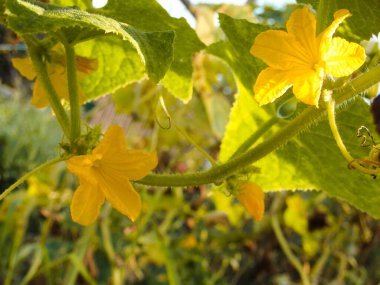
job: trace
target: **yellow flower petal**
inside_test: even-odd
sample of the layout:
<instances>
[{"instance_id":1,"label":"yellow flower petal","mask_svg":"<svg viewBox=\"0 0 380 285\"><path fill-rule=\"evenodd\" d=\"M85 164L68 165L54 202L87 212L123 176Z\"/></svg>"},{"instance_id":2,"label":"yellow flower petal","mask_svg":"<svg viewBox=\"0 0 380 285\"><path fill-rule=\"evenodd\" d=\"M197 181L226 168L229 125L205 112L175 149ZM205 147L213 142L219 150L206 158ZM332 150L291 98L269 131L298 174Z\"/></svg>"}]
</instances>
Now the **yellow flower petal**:
<instances>
[{"instance_id":1,"label":"yellow flower petal","mask_svg":"<svg viewBox=\"0 0 380 285\"><path fill-rule=\"evenodd\" d=\"M319 73L313 70L305 70L294 79L293 92L297 99L305 103L310 105L314 105L318 108L319 97L320 99L321 90L323 82L323 74L319 74Z\"/></svg>"},{"instance_id":2,"label":"yellow flower petal","mask_svg":"<svg viewBox=\"0 0 380 285\"><path fill-rule=\"evenodd\" d=\"M301 45L294 36L282 31L274 30L270 30L262 33L257 36L253 45L250 51L253 55L259 58L272 68L283 70L290 70L288 69L311 67L311 57L305 49Z\"/></svg>"},{"instance_id":3,"label":"yellow flower petal","mask_svg":"<svg viewBox=\"0 0 380 285\"><path fill-rule=\"evenodd\" d=\"M78 71L78 77L86 77L83 75L87 75L90 74L95 71L98 67L98 63L97 59L89 58L80 56L76 56L75 61L76 59L76 67Z\"/></svg>"},{"instance_id":4,"label":"yellow flower petal","mask_svg":"<svg viewBox=\"0 0 380 285\"><path fill-rule=\"evenodd\" d=\"M316 20L314 15L307 6L294 11L287 22L287 32L271 30L258 34L250 52L270 66L260 73L254 87L255 96L260 105L272 102L286 91L292 85L295 96L304 103L318 106L324 75L329 74L335 76L347 76L360 67L365 62L365 53L363 48L354 43L349 43L341 38L331 38L341 22L351 15L349 11L344 9L337 11L334 15L334 21L316 38Z\"/></svg>"},{"instance_id":5,"label":"yellow flower petal","mask_svg":"<svg viewBox=\"0 0 380 285\"><path fill-rule=\"evenodd\" d=\"M67 74L64 67L56 64L48 64L48 71L50 80L59 98L68 100L69 95L67 78ZM42 83L37 76L33 92L32 103L35 107L39 108L43 108L49 105L48 96Z\"/></svg>"},{"instance_id":6,"label":"yellow flower petal","mask_svg":"<svg viewBox=\"0 0 380 285\"><path fill-rule=\"evenodd\" d=\"M108 155L107 158L102 161L101 166L103 172L110 172L110 174L115 175L123 176L133 180L139 180L145 176L153 169L157 166L157 157L155 153L149 153L142 150L125 150L118 153L119 154Z\"/></svg>"},{"instance_id":7,"label":"yellow flower petal","mask_svg":"<svg viewBox=\"0 0 380 285\"><path fill-rule=\"evenodd\" d=\"M348 10L344 9L343 9L336 11L334 14L334 20L330 26L325 29L318 37L318 41L320 46L320 56L323 60L325 54L327 54L332 40L332 37L338 27L347 17L351 16L351 14Z\"/></svg>"},{"instance_id":8,"label":"yellow flower petal","mask_svg":"<svg viewBox=\"0 0 380 285\"><path fill-rule=\"evenodd\" d=\"M97 176L99 175L95 168L94 169L93 164L96 159L93 155L82 155L80 156L74 156L72 157L68 160L66 162L68 170L73 173L81 179L85 180L91 183L92 184L97 184Z\"/></svg>"},{"instance_id":9,"label":"yellow flower petal","mask_svg":"<svg viewBox=\"0 0 380 285\"><path fill-rule=\"evenodd\" d=\"M71 214L73 221L83 225L88 225L94 222L99 215L100 207L104 202L105 196L99 188L81 179L81 183L74 193L70 208Z\"/></svg>"},{"instance_id":10,"label":"yellow flower petal","mask_svg":"<svg viewBox=\"0 0 380 285\"><path fill-rule=\"evenodd\" d=\"M129 217L134 222L141 212L141 200L140 196L134 189L130 182L126 179L118 177L114 177L104 176L100 187L106 198L110 202L113 207L123 214Z\"/></svg>"},{"instance_id":11,"label":"yellow flower petal","mask_svg":"<svg viewBox=\"0 0 380 285\"><path fill-rule=\"evenodd\" d=\"M262 219L264 212L265 205L264 202L264 194L262 190L257 184L253 183L246 183L241 186L239 194L237 196L240 202L247 210L250 214L255 220L259 221Z\"/></svg>"},{"instance_id":12,"label":"yellow flower petal","mask_svg":"<svg viewBox=\"0 0 380 285\"><path fill-rule=\"evenodd\" d=\"M156 154L146 152L142 150L128 150L123 130L118 126L114 125L109 128L100 144L93 151L94 155L102 155L101 168L101 172L108 176L118 176L128 178L134 180L138 180L147 175L150 171L156 167L158 162Z\"/></svg>"},{"instance_id":13,"label":"yellow flower petal","mask_svg":"<svg viewBox=\"0 0 380 285\"><path fill-rule=\"evenodd\" d=\"M338 37L332 39L330 47L325 55L326 67L326 73L337 77L348 76L360 67L365 61L366 56L364 48L359 45L355 43L350 42Z\"/></svg>"},{"instance_id":14,"label":"yellow flower petal","mask_svg":"<svg viewBox=\"0 0 380 285\"><path fill-rule=\"evenodd\" d=\"M48 98L46 94L45 88L43 86L41 81L37 79L34 85L32 99L32 105L38 108L42 108L46 107L49 103Z\"/></svg>"},{"instance_id":15,"label":"yellow flower petal","mask_svg":"<svg viewBox=\"0 0 380 285\"><path fill-rule=\"evenodd\" d=\"M288 33L294 36L296 39L303 47L312 58L314 59L318 58L319 54L318 53L318 49L316 37L316 19L315 15L311 12L307 6L306 6L301 9L297 9L292 13L287 22L286 25Z\"/></svg>"},{"instance_id":16,"label":"yellow flower petal","mask_svg":"<svg viewBox=\"0 0 380 285\"><path fill-rule=\"evenodd\" d=\"M93 151L94 154L104 155L105 154L109 154L111 155L127 148L127 145L125 136L123 130L120 126L114 125L113 125L108 128L103 138L98 145Z\"/></svg>"},{"instance_id":17,"label":"yellow flower petal","mask_svg":"<svg viewBox=\"0 0 380 285\"><path fill-rule=\"evenodd\" d=\"M279 70L269 67L261 71L256 81L254 88L254 92L256 101L261 105L273 102L276 99L285 93L288 88L290 88L293 83L293 78L291 72Z\"/></svg>"},{"instance_id":18,"label":"yellow flower petal","mask_svg":"<svg viewBox=\"0 0 380 285\"><path fill-rule=\"evenodd\" d=\"M139 195L133 188L128 179L140 179L143 177L157 165L157 158L155 154L150 153L140 150L128 150L124 134L121 127L115 125L110 127L99 144L90 154L72 157L67 162L68 170L79 176L81 182L84 181L92 185L96 185L111 204L115 208L123 214L128 216L132 221L137 218L141 210L141 200Z\"/></svg>"},{"instance_id":19,"label":"yellow flower petal","mask_svg":"<svg viewBox=\"0 0 380 285\"><path fill-rule=\"evenodd\" d=\"M32 62L30 58L12 58L12 60L11 60L14 67L25 77L29 80L33 80L36 76L37 75L34 69Z\"/></svg>"}]
</instances>

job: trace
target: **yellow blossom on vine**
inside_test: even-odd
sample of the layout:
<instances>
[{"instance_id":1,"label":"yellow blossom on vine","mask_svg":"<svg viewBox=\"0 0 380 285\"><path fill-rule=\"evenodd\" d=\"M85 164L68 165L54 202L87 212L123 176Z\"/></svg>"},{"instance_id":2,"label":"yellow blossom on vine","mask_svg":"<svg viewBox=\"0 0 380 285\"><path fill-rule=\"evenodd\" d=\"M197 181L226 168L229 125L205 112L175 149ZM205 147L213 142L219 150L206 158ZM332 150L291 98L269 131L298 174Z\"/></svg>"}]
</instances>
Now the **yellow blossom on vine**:
<instances>
[{"instance_id":1,"label":"yellow blossom on vine","mask_svg":"<svg viewBox=\"0 0 380 285\"><path fill-rule=\"evenodd\" d=\"M264 202L264 194L261 188L257 184L250 182L242 184L237 195L237 197L240 202L246 209L253 218L258 221L262 219L264 212L265 205Z\"/></svg>"},{"instance_id":2,"label":"yellow blossom on vine","mask_svg":"<svg viewBox=\"0 0 380 285\"><path fill-rule=\"evenodd\" d=\"M66 63L64 51L59 45L55 45L49 53L47 57L47 69L51 82L59 97L60 98L68 100L69 96ZM13 66L25 77L30 80L36 79L33 90L32 103L35 107L40 108L46 107L49 103L45 89L42 83L39 79L32 62L30 58L13 58L12 61ZM97 69L97 60L78 56L76 56L77 75L79 80L84 78L88 74ZM79 87L79 95L82 102L84 101L85 97L81 89Z\"/></svg>"},{"instance_id":3,"label":"yellow blossom on vine","mask_svg":"<svg viewBox=\"0 0 380 285\"><path fill-rule=\"evenodd\" d=\"M331 75L336 77L349 76L365 62L365 50L359 45L338 37L332 37L338 27L343 20L351 15L349 11L344 9L335 12L333 23L316 37L316 17L306 6L294 11L286 23L287 32L278 30L265 31L257 36L251 49L251 53L262 60L269 66L260 73L254 87L255 98L260 105L270 103L285 93L287 89L293 86L293 93L299 100L307 104L318 106L324 75Z\"/></svg>"},{"instance_id":4,"label":"yellow blossom on vine","mask_svg":"<svg viewBox=\"0 0 380 285\"><path fill-rule=\"evenodd\" d=\"M132 150L128 149L123 131L121 127L114 125L108 129L103 138L90 154L71 157L67 162L68 170L78 176L80 180L80 184L74 194L71 204L71 214L74 221L80 224L85 225L93 223L96 219L100 211L100 207L106 199L110 202L113 207L123 214L127 216L133 221L138 217L141 209L141 200L139 195L134 189L129 180L139 180L148 174L157 164L157 159L156 154L146 152L142 150Z\"/></svg>"}]
</instances>

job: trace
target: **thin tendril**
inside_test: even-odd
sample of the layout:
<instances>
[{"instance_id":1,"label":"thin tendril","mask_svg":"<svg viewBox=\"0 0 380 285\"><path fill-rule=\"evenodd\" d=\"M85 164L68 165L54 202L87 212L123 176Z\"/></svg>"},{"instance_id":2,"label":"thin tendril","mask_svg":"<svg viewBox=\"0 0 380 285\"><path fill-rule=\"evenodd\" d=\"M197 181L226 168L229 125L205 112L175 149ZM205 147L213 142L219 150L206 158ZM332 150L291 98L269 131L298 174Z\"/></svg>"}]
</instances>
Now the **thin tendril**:
<instances>
[{"instance_id":1,"label":"thin tendril","mask_svg":"<svg viewBox=\"0 0 380 285\"><path fill-rule=\"evenodd\" d=\"M214 159L202 148L183 130L180 126L176 124L174 120L171 119L171 116L169 112L166 107L164 100L162 96L160 96L159 100L163 110L167 117L169 121L182 136L192 145L209 161L212 165L216 165L216 163Z\"/></svg>"},{"instance_id":2,"label":"thin tendril","mask_svg":"<svg viewBox=\"0 0 380 285\"><path fill-rule=\"evenodd\" d=\"M358 128L357 132L357 136L358 138L362 138L361 146L364 147L371 146L367 144L366 145L367 139L366 135L362 133L362 130L364 130L367 134L371 140L372 142L372 146L375 146L376 144L373 137L370 132L368 128L364 126L362 126Z\"/></svg>"}]
</instances>

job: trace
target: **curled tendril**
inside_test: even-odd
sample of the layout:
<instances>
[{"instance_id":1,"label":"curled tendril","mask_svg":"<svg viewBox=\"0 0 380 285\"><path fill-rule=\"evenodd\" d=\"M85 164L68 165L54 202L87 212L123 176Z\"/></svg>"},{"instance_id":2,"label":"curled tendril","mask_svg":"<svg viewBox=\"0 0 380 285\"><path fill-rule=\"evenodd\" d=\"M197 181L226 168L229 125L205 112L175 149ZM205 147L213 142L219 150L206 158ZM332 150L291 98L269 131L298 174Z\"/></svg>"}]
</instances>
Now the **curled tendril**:
<instances>
[{"instance_id":1,"label":"curled tendril","mask_svg":"<svg viewBox=\"0 0 380 285\"><path fill-rule=\"evenodd\" d=\"M349 161L348 168L351 169L355 169L355 166L351 165L356 162L360 164L362 166L368 168L380 168L380 162L365 158L358 158L356 159L355 159L350 162Z\"/></svg>"},{"instance_id":2,"label":"curled tendril","mask_svg":"<svg viewBox=\"0 0 380 285\"><path fill-rule=\"evenodd\" d=\"M169 117L166 118L167 120L168 125L166 126L163 125L159 120L157 114L155 116L155 120L159 127L162 129L166 130L171 129L171 118Z\"/></svg>"},{"instance_id":3,"label":"curled tendril","mask_svg":"<svg viewBox=\"0 0 380 285\"><path fill-rule=\"evenodd\" d=\"M155 120L159 127L162 129L166 130L171 129L172 124L171 120L171 116L169 114L167 110L164 102L161 96L160 98L160 104L157 104L157 106L155 112ZM165 116L167 120L167 126L164 126L160 121L158 117L158 108L160 105L163 110L165 115Z\"/></svg>"},{"instance_id":4,"label":"curled tendril","mask_svg":"<svg viewBox=\"0 0 380 285\"><path fill-rule=\"evenodd\" d=\"M376 144L374 140L374 139L369 130L366 126L362 126L358 128L357 132L357 136L358 138L362 138L362 141L360 145L363 147L373 146L377 145ZM367 136L371 139L372 145L368 144L367 143Z\"/></svg>"}]
</instances>

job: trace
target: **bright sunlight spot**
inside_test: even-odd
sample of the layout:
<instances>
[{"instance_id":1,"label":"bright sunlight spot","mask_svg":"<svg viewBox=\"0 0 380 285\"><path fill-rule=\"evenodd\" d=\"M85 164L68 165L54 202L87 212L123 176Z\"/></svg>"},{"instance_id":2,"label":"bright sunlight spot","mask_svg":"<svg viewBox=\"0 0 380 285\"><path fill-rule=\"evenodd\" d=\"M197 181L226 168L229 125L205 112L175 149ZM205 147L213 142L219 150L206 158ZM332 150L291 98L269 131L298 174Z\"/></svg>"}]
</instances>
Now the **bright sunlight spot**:
<instances>
[{"instance_id":1,"label":"bright sunlight spot","mask_svg":"<svg viewBox=\"0 0 380 285\"><path fill-rule=\"evenodd\" d=\"M97 8L101 8L105 6L107 4L108 0L93 0L92 3L93 7L97 9Z\"/></svg>"}]
</instances>

